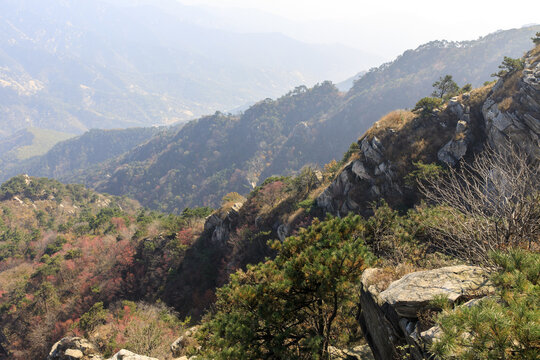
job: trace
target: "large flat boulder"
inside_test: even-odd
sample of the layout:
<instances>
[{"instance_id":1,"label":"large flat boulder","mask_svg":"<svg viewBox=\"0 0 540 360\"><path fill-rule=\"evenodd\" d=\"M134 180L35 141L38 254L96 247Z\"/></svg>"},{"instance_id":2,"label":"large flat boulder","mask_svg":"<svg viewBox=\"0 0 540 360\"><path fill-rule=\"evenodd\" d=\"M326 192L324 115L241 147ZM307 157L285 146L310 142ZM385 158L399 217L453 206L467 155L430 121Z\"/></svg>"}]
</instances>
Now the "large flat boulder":
<instances>
[{"instance_id":1,"label":"large flat boulder","mask_svg":"<svg viewBox=\"0 0 540 360\"><path fill-rule=\"evenodd\" d=\"M458 265L431 270L411 273L394 282L384 291L380 293L380 299L392 307L400 317L411 318L416 318L418 313L438 296L443 296L448 297L449 301L454 302L461 298L470 298L477 297L479 293L486 294L495 291L488 279L489 275L485 270L479 267L462 265Z\"/></svg>"}]
</instances>

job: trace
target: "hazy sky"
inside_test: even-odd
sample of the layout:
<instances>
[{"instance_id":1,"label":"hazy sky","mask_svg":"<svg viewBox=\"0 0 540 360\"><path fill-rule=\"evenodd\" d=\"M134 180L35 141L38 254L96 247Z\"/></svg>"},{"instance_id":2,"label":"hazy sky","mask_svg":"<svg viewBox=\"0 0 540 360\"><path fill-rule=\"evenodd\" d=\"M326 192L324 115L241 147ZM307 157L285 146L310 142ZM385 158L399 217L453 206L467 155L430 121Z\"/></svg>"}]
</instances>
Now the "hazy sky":
<instances>
[{"instance_id":1,"label":"hazy sky","mask_svg":"<svg viewBox=\"0 0 540 360\"><path fill-rule=\"evenodd\" d=\"M186 0L177 0L185 4L204 5L231 8L248 8L260 10L299 22L309 23L302 29L294 30L277 28L273 29L304 40L327 42L340 42L380 54L386 57L393 57L408 48L412 48L429 41L438 39L457 40L471 40L500 29L507 29L533 23L540 23L540 0L490 0L456 0L448 1L426 0L369 0Z\"/></svg>"}]
</instances>

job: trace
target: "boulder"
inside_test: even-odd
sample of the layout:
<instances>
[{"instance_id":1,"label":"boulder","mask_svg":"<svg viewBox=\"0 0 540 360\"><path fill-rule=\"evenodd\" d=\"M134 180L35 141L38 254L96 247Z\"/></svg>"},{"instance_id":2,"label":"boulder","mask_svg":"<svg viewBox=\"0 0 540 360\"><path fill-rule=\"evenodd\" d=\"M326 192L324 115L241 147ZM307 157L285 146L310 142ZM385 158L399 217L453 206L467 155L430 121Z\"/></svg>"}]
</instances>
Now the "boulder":
<instances>
[{"instance_id":1,"label":"boulder","mask_svg":"<svg viewBox=\"0 0 540 360\"><path fill-rule=\"evenodd\" d=\"M139 355L127 350L123 349L117 353L107 360L158 360L158 359L150 357Z\"/></svg>"},{"instance_id":2,"label":"boulder","mask_svg":"<svg viewBox=\"0 0 540 360\"><path fill-rule=\"evenodd\" d=\"M54 344L46 360L104 360L104 358L98 351L94 345L85 339L77 337L66 337ZM150 357L139 355L127 350L123 349L107 360L158 360L158 359Z\"/></svg>"},{"instance_id":3,"label":"boulder","mask_svg":"<svg viewBox=\"0 0 540 360\"><path fill-rule=\"evenodd\" d=\"M94 345L85 339L77 337L66 337L54 344L46 360L103 360L103 358Z\"/></svg>"},{"instance_id":4,"label":"boulder","mask_svg":"<svg viewBox=\"0 0 540 360\"><path fill-rule=\"evenodd\" d=\"M457 97L453 97L449 102L447 107L449 111L453 113L459 119L461 119L465 112L465 110L464 106L460 103Z\"/></svg>"},{"instance_id":5,"label":"boulder","mask_svg":"<svg viewBox=\"0 0 540 360\"><path fill-rule=\"evenodd\" d=\"M236 221L239 216L239 212L243 205L243 202L237 202L228 207L219 210L206 218L204 226L204 231L212 234L211 239L214 244L223 245L226 243L229 234Z\"/></svg>"},{"instance_id":6,"label":"boulder","mask_svg":"<svg viewBox=\"0 0 540 360\"><path fill-rule=\"evenodd\" d=\"M467 151L469 142L464 138L460 138L462 139L456 140L452 139L444 146L438 151L437 156L440 161L449 165L454 166L457 162L463 158Z\"/></svg>"},{"instance_id":7,"label":"boulder","mask_svg":"<svg viewBox=\"0 0 540 360\"><path fill-rule=\"evenodd\" d=\"M444 295L453 303L461 299L473 299L460 306L471 306L477 303L475 299L494 292L494 288L488 279L488 273L480 267L460 265L410 273L393 282L383 292L379 285L382 269L368 269L364 271L361 281L361 288L360 305L361 309L360 324L373 353L375 359L380 360L399 358L403 355L400 350L406 348L410 355L410 359L422 359L431 358L426 345L439 335L441 330L436 327L423 331L419 325L418 314L429 307L430 302L437 296Z\"/></svg>"},{"instance_id":8,"label":"boulder","mask_svg":"<svg viewBox=\"0 0 540 360\"><path fill-rule=\"evenodd\" d=\"M195 326L183 332L185 333L177 339L172 343L170 347L173 357L179 357L183 355L185 348L189 346L198 347L198 343L197 340L194 336L198 329L198 326Z\"/></svg>"},{"instance_id":9,"label":"boulder","mask_svg":"<svg viewBox=\"0 0 540 360\"><path fill-rule=\"evenodd\" d=\"M483 268L472 266L458 265L432 270L415 272L406 275L399 280L394 282L384 291L380 295L381 300L389 304L396 312L399 316L409 318L416 318L418 312L431 302L436 297L442 295L446 297L452 302L454 302L461 298L473 297L481 292L484 293L490 293L494 291L493 287L490 283L487 272Z\"/></svg>"}]
</instances>

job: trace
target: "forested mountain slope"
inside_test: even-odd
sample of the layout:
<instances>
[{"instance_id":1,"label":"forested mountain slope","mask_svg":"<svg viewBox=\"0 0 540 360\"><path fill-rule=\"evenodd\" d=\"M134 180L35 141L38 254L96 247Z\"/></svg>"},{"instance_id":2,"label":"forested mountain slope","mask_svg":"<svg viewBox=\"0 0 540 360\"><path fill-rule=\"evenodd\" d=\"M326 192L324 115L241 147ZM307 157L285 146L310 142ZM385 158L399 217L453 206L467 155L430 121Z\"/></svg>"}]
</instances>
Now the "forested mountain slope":
<instances>
[{"instance_id":1,"label":"forested mountain slope","mask_svg":"<svg viewBox=\"0 0 540 360\"><path fill-rule=\"evenodd\" d=\"M323 165L341 156L353 142L381 116L395 108L412 108L418 99L431 93L433 83L443 74L452 74L461 86L471 82L476 86L488 80L504 56L520 56L530 45L530 38L539 27L498 32L475 41L460 43L435 42L407 52L393 62L372 70L362 77L348 93L342 94L327 81L312 89L302 87L274 101L268 99L258 103L238 117L219 114L191 123L174 135L155 139L144 146L94 171L84 172L76 178L65 178L71 181L76 180L102 191L133 196L147 206L177 212L186 206L217 205L224 194L233 191L245 194L255 185L269 176L291 174L307 164Z\"/></svg>"},{"instance_id":2,"label":"forested mountain slope","mask_svg":"<svg viewBox=\"0 0 540 360\"><path fill-rule=\"evenodd\" d=\"M23 173L29 173L36 176L55 178L61 178L65 176L120 155L143 143L164 129L157 128L128 128L130 129L104 130L91 130L81 135L55 145L45 155L32 157L27 159L14 159L7 154L0 170L0 179L4 181L16 175ZM15 138L5 142L19 149L25 143ZM35 130L38 134L50 132L46 130ZM12 144L15 140L16 144Z\"/></svg>"},{"instance_id":3,"label":"forested mountain slope","mask_svg":"<svg viewBox=\"0 0 540 360\"><path fill-rule=\"evenodd\" d=\"M75 136L72 134L64 133L51 130L47 130L35 128L26 128L6 137L0 139L0 164L6 165L12 163L18 163L23 160L33 157L43 155L49 151L55 144Z\"/></svg>"},{"instance_id":4,"label":"forested mountain slope","mask_svg":"<svg viewBox=\"0 0 540 360\"><path fill-rule=\"evenodd\" d=\"M337 45L313 45L300 42L279 34L243 34L207 28L183 20L183 6L174 1L168 1L171 11L148 4L105 2L91 0L69 1L7 0L0 5L0 136L31 126L79 134L89 129L162 125L191 119L220 110L228 110L270 96L278 96L300 84L312 84L325 79L342 79L367 66L363 59L370 56L356 50Z\"/></svg>"},{"instance_id":5,"label":"forested mountain slope","mask_svg":"<svg viewBox=\"0 0 540 360\"><path fill-rule=\"evenodd\" d=\"M218 211L205 208L187 209L179 215L167 215L145 210L128 198L100 194L79 185L65 185L53 180L17 176L0 186L0 331L0 352L7 348L12 359L45 358L50 345L64 336L85 336L100 350L86 355L87 348L54 348L50 359L60 359L68 353L104 358L123 348L167 360L185 355L221 359L280 357L327 355L333 347L348 347L368 342L377 359L387 359L386 354L422 359L437 351L443 359L454 359L454 352L475 350L480 353L517 354L514 358L535 358L536 337L527 330L538 325L538 287L540 123L540 33L534 49L505 68L498 81L469 91L459 89L444 101L420 102L416 111L397 110L378 120L340 160L318 171L306 166L296 177L269 177L245 197L237 193L226 194ZM219 129L239 130L238 123L255 126L234 138L238 153L233 154L250 164L252 150L267 149L259 142L267 129L292 129L297 120L317 117L322 108L335 107L343 96L328 82L309 90L301 88L279 100L261 102L239 117L217 114L189 124L180 131L161 134L120 157L140 162L142 176L148 163L152 167L173 152L169 161L180 153L189 160L217 166L220 153L234 136ZM211 140L192 148L205 157L197 157L182 147L199 131L214 124ZM438 348L431 346L424 330L459 333ZM422 184L453 190L459 201L431 197ZM478 185L472 197L460 188L462 181L452 183L452 174L464 174L462 179ZM495 351L491 348L493 332L502 341ZM486 336L466 335L468 325ZM173 354L168 348L176 335L180 336ZM185 325L200 324L199 330L185 331ZM290 124L265 115L270 112L278 118L290 119ZM408 290L396 290L401 277ZM422 271L457 264L437 272ZM154 163L148 162L149 155L159 152ZM481 287L467 287L478 279ZM277 115L295 114L294 119ZM496 265L494 274L485 274ZM498 248L496 256L489 249Z\"/></svg>"},{"instance_id":6,"label":"forested mountain slope","mask_svg":"<svg viewBox=\"0 0 540 360\"><path fill-rule=\"evenodd\" d=\"M341 157L348 147L380 117L395 108L412 108L418 99L431 93L433 83L446 74L451 74L461 87L469 82L476 86L491 79L490 74L496 71L504 56L520 57L529 46L531 37L540 26L498 32L473 41L454 43L441 41L429 43L414 50L409 50L392 62L371 70L359 79L348 93L341 93L327 81L311 89L302 86L276 100L267 99L259 102L240 115L219 113L192 122L181 129L174 128L161 132L148 142L113 160L92 166L92 162L83 162L75 169L61 165L70 161L57 155L33 160L36 165L29 166L22 164L16 168L17 172L40 176L55 176L63 181L82 183L98 190L118 195L129 195L139 200L143 205L162 210L179 212L186 206L218 205L222 196L231 191L245 194L268 176L292 174L306 164L323 165ZM125 151L135 144L131 143L121 147ZM88 148L88 156L92 157L92 148ZM66 153L72 153L66 143Z\"/></svg>"}]
</instances>

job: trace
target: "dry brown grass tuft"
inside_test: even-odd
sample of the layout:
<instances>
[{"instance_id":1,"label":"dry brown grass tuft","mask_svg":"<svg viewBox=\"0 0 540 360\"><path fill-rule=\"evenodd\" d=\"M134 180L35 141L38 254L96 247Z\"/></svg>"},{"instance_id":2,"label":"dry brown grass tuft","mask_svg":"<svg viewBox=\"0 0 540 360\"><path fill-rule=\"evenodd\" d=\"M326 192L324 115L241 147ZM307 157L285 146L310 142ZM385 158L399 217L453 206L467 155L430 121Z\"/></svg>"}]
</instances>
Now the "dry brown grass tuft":
<instances>
[{"instance_id":1,"label":"dry brown grass tuft","mask_svg":"<svg viewBox=\"0 0 540 360\"><path fill-rule=\"evenodd\" d=\"M425 152L426 148L428 145L427 140L423 138L415 141L411 146L411 154L413 158L417 158L418 157L424 152Z\"/></svg>"},{"instance_id":2,"label":"dry brown grass tuft","mask_svg":"<svg viewBox=\"0 0 540 360\"><path fill-rule=\"evenodd\" d=\"M538 45L532 50L531 51L530 55L532 63L534 63L538 61L540 61L540 45Z\"/></svg>"},{"instance_id":3,"label":"dry brown grass tuft","mask_svg":"<svg viewBox=\"0 0 540 360\"><path fill-rule=\"evenodd\" d=\"M470 96L468 105L472 107L476 107L484 103L489 93L492 89L495 84L495 82L489 84L479 88L474 89L470 92Z\"/></svg>"},{"instance_id":4,"label":"dry brown grass tuft","mask_svg":"<svg viewBox=\"0 0 540 360\"><path fill-rule=\"evenodd\" d=\"M386 131L390 129L394 131L398 131L400 130L415 117L415 114L410 111L404 110L396 110L389 113L384 116L379 120L366 132L366 136L370 137L375 136L382 131Z\"/></svg>"},{"instance_id":5,"label":"dry brown grass tuft","mask_svg":"<svg viewBox=\"0 0 540 360\"><path fill-rule=\"evenodd\" d=\"M516 71L504 80L503 86L496 90L493 94L494 99L498 102L500 102L506 98L511 94L517 93L518 89L518 83L522 75L523 71Z\"/></svg>"},{"instance_id":6,"label":"dry brown grass tuft","mask_svg":"<svg viewBox=\"0 0 540 360\"><path fill-rule=\"evenodd\" d=\"M400 279L408 273L424 270L408 263L402 263L395 266L390 266L379 269L376 273L369 277L368 282L366 285L371 286L373 285L380 292L386 290L390 285L393 282Z\"/></svg>"},{"instance_id":7,"label":"dry brown grass tuft","mask_svg":"<svg viewBox=\"0 0 540 360\"><path fill-rule=\"evenodd\" d=\"M505 98L498 104L498 109L501 111L507 112L507 111L511 110L513 103L513 97L511 96L509 96Z\"/></svg>"}]
</instances>

